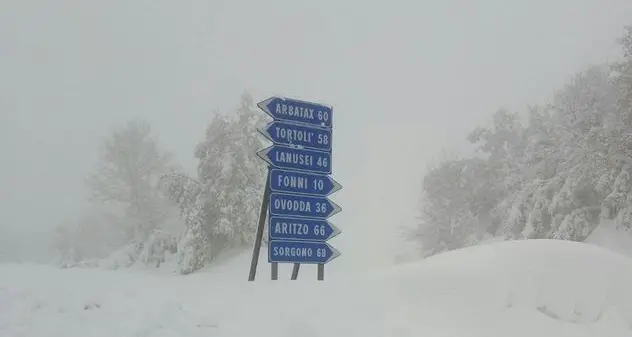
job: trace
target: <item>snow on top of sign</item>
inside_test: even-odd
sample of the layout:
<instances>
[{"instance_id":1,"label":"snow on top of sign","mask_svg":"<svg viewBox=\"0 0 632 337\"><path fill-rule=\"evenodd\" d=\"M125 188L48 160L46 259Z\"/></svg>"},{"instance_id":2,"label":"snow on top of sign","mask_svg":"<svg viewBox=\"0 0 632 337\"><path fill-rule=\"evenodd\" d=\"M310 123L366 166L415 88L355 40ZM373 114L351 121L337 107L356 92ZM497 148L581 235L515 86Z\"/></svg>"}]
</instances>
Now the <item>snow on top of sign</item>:
<instances>
[{"instance_id":1,"label":"snow on top of sign","mask_svg":"<svg viewBox=\"0 0 632 337\"><path fill-rule=\"evenodd\" d=\"M292 101L317 105L328 108L332 110L333 110L333 106L316 100L307 100L284 96L282 95L276 95L268 98L262 101L261 101L257 104L260 108L263 106L265 106L270 102L275 99L279 99L283 101Z\"/></svg>"}]
</instances>

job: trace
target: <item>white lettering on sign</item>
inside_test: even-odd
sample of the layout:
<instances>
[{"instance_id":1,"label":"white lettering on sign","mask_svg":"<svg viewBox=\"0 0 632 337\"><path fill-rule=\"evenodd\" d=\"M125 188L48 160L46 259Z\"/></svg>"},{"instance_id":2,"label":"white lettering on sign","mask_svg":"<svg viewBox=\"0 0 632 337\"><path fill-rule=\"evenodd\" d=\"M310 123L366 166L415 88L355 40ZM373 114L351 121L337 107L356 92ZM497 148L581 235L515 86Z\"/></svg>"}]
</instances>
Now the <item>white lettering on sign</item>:
<instances>
[{"instance_id":1,"label":"white lettering on sign","mask_svg":"<svg viewBox=\"0 0 632 337\"><path fill-rule=\"evenodd\" d=\"M305 258L309 258L313 256L313 251L311 248L301 247L273 247L273 255L276 256L292 257Z\"/></svg>"},{"instance_id":2,"label":"white lettering on sign","mask_svg":"<svg viewBox=\"0 0 632 337\"><path fill-rule=\"evenodd\" d=\"M280 210L288 211L311 212L311 203L301 200L288 200L278 198L280 199L275 199L274 204L275 209Z\"/></svg>"},{"instance_id":3,"label":"white lettering on sign","mask_svg":"<svg viewBox=\"0 0 632 337\"><path fill-rule=\"evenodd\" d=\"M288 176L284 176L286 175L279 174L277 178L278 178L278 185L282 187L289 188L301 189L306 190L308 187L308 179L304 177Z\"/></svg>"},{"instance_id":4,"label":"white lettering on sign","mask_svg":"<svg viewBox=\"0 0 632 337\"><path fill-rule=\"evenodd\" d=\"M278 234L293 235L301 235L306 236L309 232L309 228L307 224L301 223L286 222L276 221L274 228L274 233Z\"/></svg>"},{"instance_id":5,"label":"white lettering on sign","mask_svg":"<svg viewBox=\"0 0 632 337\"><path fill-rule=\"evenodd\" d=\"M312 155L306 154L299 154L290 152L278 151L276 153L276 160L280 163L295 164L311 166L313 165L314 159Z\"/></svg>"},{"instance_id":6,"label":"white lettering on sign","mask_svg":"<svg viewBox=\"0 0 632 337\"><path fill-rule=\"evenodd\" d=\"M307 119L314 120L314 109L312 109L290 105L282 103L277 103L275 110L276 114L302 118Z\"/></svg>"},{"instance_id":7,"label":"white lettering on sign","mask_svg":"<svg viewBox=\"0 0 632 337\"><path fill-rule=\"evenodd\" d=\"M311 143L316 133L303 130L297 130L289 128L279 127L275 127L276 135L277 139L281 139L286 141L290 143L299 142L304 142Z\"/></svg>"}]
</instances>

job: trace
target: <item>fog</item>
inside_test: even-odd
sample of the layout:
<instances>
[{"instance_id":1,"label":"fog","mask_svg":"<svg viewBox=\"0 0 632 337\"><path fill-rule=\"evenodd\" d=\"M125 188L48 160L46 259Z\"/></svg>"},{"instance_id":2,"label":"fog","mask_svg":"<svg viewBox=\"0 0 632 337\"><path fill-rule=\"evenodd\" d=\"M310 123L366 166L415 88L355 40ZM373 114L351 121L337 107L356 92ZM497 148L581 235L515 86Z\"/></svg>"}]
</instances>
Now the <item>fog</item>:
<instances>
[{"instance_id":1,"label":"fog","mask_svg":"<svg viewBox=\"0 0 632 337\"><path fill-rule=\"evenodd\" d=\"M588 65L615 60L620 52L615 40L632 17L632 3L628 0L493 0L477 1L461 0L380 2L352 1L178 1L91 1L0 1L0 154L0 237L4 243L0 250L26 253L42 245L52 227L74 220L86 205L87 192L82 180L94 166L99 142L113 128L136 116L147 118L160 142L189 171L195 170L194 150L215 110L227 112L238 104L241 92L249 91L258 102L274 94L322 102L334 106L333 177L345 187L331 198L344 209L331 220L344 232L330 243L344 254L334 265L338 268L367 268L391 264L401 249L399 234L414 223L424 166L444 148L466 149L465 136L475 125L487 122L490 114L500 107L521 110L528 104L543 102L573 74Z\"/></svg>"}]
</instances>

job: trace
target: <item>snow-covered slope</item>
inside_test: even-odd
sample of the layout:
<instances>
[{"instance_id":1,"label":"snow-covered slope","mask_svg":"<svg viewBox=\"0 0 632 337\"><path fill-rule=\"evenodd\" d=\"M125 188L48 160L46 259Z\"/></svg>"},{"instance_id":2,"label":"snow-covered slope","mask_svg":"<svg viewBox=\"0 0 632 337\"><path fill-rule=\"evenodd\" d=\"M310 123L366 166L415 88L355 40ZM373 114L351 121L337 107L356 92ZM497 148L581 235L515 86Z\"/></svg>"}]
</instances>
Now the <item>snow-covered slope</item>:
<instances>
[{"instance_id":1,"label":"snow-covered slope","mask_svg":"<svg viewBox=\"0 0 632 337\"><path fill-rule=\"evenodd\" d=\"M262 255L260 276L255 283L246 283L247 269L242 255L238 264L218 266L215 275L209 271L185 277L173 275L152 275L138 271L62 270L44 266L20 265L4 265L0 267L0 336L66 337L111 336L260 336L265 337L368 336L459 336L495 336L580 337L584 336L619 337L632 336L632 261L595 245L545 240L488 244L456 251L370 275L343 278L331 276L324 282L316 282L310 270L297 283L287 280L269 281L269 268Z\"/></svg>"},{"instance_id":2,"label":"snow-covered slope","mask_svg":"<svg viewBox=\"0 0 632 337\"><path fill-rule=\"evenodd\" d=\"M597 227L585 241L585 242L604 247L613 251L632 258L632 231L628 229L617 227L614 221L610 220L602 220L598 227Z\"/></svg>"}]
</instances>

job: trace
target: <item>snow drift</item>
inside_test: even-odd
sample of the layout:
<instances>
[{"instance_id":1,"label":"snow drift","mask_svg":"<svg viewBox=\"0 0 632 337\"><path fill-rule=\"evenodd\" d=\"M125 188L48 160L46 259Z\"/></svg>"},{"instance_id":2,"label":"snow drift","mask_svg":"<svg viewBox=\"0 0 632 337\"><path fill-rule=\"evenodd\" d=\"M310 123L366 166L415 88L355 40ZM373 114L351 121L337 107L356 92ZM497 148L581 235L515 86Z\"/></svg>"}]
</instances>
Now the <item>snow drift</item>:
<instances>
[{"instance_id":1,"label":"snow drift","mask_svg":"<svg viewBox=\"0 0 632 337\"><path fill-rule=\"evenodd\" d=\"M234 264L236 272L222 275L203 273L188 276L152 275L138 271L62 270L43 266L5 265L0 268L0 336L65 336L240 336L308 337L327 336L459 336L532 336L545 337L582 336L619 337L632 336L632 262L625 257L593 245L553 240L531 240L488 244L450 252L371 275L358 275L343 279L331 277L323 283L306 276L295 283L288 280L270 281L263 276L254 283L245 282L247 265ZM224 265L221 272L228 273L228 266ZM265 253L260 266L265 267Z\"/></svg>"}]
</instances>

